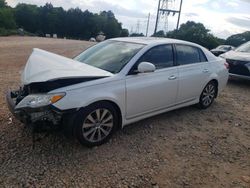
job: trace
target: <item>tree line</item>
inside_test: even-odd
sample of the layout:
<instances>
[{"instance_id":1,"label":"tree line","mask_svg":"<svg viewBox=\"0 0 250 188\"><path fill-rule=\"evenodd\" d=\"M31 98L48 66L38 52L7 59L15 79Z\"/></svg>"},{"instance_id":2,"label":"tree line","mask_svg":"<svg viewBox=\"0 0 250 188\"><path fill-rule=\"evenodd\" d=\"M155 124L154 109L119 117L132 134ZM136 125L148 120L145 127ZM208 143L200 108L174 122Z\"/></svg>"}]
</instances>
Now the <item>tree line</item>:
<instances>
[{"instance_id":1,"label":"tree line","mask_svg":"<svg viewBox=\"0 0 250 188\"><path fill-rule=\"evenodd\" d=\"M89 39L96 36L100 31L104 32L107 38L122 37L129 36L129 33L127 29L122 28L122 24L116 19L112 11L103 11L98 14L91 12L87 10L83 11L78 8L72 8L68 10L65 10L61 7L53 7L52 3L47 3L43 6L39 6L22 3L13 8L7 5L6 0L0 0L0 35L9 35L17 33L17 28L22 28L29 34L39 36L45 36L45 34L57 34L58 37L64 37L76 39ZM197 43L209 49L215 48L219 45L224 44L232 45L237 47L241 44L250 40L250 31L230 36L226 40L216 37L201 23L196 23L192 21L188 21L180 26L179 30L174 30L167 33L160 31L151 36L160 37L165 37L185 40ZM144 36L142 33L131 33L130 36L135 37Z\"/></svg>"},{"instance_id":2,"label":"tree line","mask_svg":"<svg viewBox=\"0 0 250 188\"><path fill-rule=\"evenodd\" d=\"M212 49L220 45L231 45L236 47L248 41L250 41L250 31L247 31L243 33L230 36L226 39L227 40L216 37L212 34L211 34L209 29L205 28L205 26L201 23L196 23L192 21L189 21L181 25L178 30L174 30L167 33L163 31L159 31L152 36L159 37L173 38L177 39L184 40L196 43L201 45L209 49Z\"/></svg>"},{"instance_id":3,"label":"tree line","mask_svg":"<svg viewBox=\"0 0 250 188\"><path fill-rule=\"evenodd\" d=\"M28 32L32 33L39 36L45 36L45 34L56 34L60 37L63 37L79 39L88 39L96 36L100 31L104 32L107 38L110 38L124 36L128 36L128 30L122 28L122 24L116 19L112 11L103 11L98 14L91 12L87 10L83 11L78 8L72 8L68 10L65 10L61 7L53 7L52 3L47 3L43 6L39 6L22 3L19 4L14 8L9 7L5 1L6 0L0 0L0 31L7 30L13 30L19 28L21 28Z\"/></svg>"}]
</instances>

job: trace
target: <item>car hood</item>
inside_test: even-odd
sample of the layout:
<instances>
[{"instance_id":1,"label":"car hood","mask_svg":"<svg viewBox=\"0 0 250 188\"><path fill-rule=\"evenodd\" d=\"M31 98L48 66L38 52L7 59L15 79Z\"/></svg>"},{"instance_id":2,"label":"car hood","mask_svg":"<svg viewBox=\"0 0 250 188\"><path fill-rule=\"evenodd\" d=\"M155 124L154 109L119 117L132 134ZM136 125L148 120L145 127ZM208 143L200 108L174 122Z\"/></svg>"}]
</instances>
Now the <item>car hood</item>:
<instances>
[{"instance_id":1,"label":"car hood","mask_svg":"<svg viewBox=\"0 0 250 188\"><path fill-rule=\"evenodd\" d=\"M240 52L234 51L230 51L220 56L226 59L238 60L243 61L250 61L250 53Z\"/></svg>"},{"instance_id":2,"label":"car hood","mask_svg":"<svg viewBox=\"0 0 250 188\"><path fill-rule=\"evenodd\" d=\"M107 71L88 65L56 54L45 51L40 49L34 48L32 53L29 58L22 74L22 84L27 85L31 83L43 82L60 79L77 78L91 78L106 77L114 75Z\"/></svg>"}]
</instances>

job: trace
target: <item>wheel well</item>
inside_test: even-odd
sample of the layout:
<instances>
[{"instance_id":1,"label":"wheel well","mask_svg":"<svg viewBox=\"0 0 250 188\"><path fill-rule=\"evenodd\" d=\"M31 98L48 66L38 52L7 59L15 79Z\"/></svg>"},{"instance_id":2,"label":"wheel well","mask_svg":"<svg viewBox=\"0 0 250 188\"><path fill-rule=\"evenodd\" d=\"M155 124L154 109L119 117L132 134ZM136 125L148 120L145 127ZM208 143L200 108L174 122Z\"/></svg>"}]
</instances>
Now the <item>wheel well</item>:
<instances>
[{"instance_id":1,"label":"wheel well","mask_svg":"<svg viewBox=\"0 0 250 188\"><path fill-rule=\"evenodd\" d=\"M103 100L95 102L89 105L92 105L98 103L104 103L102 102L107 103L108 103L112 105L115 109L117 111L119 124L118 127L118 129L121 129L122 127L122 114L120 108L115 102L107 100Z\"/></svg>"},{"instance_id":2,"label":"wheel well","mask_svg":"<svg viewBox=\"0 0 250 188\"><path fill-rule=\"evenodd\" d=\"M219 96L218 95L218 81L215 79L214 79L209 82L214 82L216 86L216 96L215 97Z\"/></svg>"}]
</instances>

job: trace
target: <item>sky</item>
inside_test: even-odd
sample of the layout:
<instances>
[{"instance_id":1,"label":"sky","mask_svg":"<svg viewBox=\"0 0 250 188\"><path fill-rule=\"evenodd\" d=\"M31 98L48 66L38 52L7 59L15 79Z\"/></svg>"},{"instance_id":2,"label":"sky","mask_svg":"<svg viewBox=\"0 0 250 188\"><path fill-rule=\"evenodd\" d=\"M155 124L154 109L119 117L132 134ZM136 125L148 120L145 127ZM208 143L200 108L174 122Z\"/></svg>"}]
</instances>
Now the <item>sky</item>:
<instances>
[{"instance_id":1,"label":"sky","mask_svg":"<svg viewBox=\"0 0 250 188\"><path fill-rule=\"evenodd\" d=\"M228 36L246 31L250 31L250 0L183 0L182 13L180 19L180 23L184 23L189 20L203 23L206 28L210 29L211 33L220 38L227 38ZM135 32L146 33L146 28L148 15L150 12L149 36L154 32L155 22L157 12L158 0L81 0L6 0L8 4L13 7L19 3L26 3L30 4L43 5L47 2L51 3L56 7L60 6L66 9L79 7L83 10L87 9L92 12L98 13L103 10L112 10L119 22L121 22L123 27L126 28L131 32ZM158 30L164 29L167 30L172 30L176 28L177 15L173 16L172 15L168 17L168 27L165 26L165 18L161 16ZM169 0L173 2L171 8L176 10L179 6L179 0Z\"/></svg>"}]
</instances>

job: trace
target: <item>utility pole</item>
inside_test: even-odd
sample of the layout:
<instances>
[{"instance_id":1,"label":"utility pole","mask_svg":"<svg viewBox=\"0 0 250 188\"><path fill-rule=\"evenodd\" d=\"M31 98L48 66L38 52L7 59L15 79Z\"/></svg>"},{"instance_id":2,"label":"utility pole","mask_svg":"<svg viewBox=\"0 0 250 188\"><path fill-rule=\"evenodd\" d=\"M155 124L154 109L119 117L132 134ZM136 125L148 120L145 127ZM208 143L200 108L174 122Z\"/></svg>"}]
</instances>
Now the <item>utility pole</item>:
<instances>
[{"instance_id":1,"label":"utility pole","mask_svg":"<svg viewBox=\"0 0 250 188\"><path fill-rule=\"evenodd\" d=\"M159 0L158 5L158 7L157 14L155 27L154 34L157 32L158 24L159 18L160 8L161 0Z\"/></svg>"},{"instance_id":2,"label":"utility pole","mask_svg":"<svg viewBox=\"0 0 250 188\"><path fill-rule=\"evenodd\" d=\"M150 12L148 15L148 18L146 30L146 38L148 36L148 32L150 19Z\"/></svg>"},{"instance_id":3,"label":"utility pole","mask_svg":"<svg viewBox=\"0 0 250 188\"><path fill-rule=\"evenodd\" d=\"M136 28L136 32L139 33L140 31L140 20L138 20L137 23Z\"/></svg>"},{"instance_id":4,"label":"utility pole","mask_svg":"<svg viewBox=\"0 0 250 188\"><path fill-rule=\"evenodd\" d=\"M133 32L133 26L131 26L130 34L134 33Z\"/></svg>"},{"instance_id":5,"label":"utility pole","mask_svg":"<svg viewBox=\"0 0 250 188\"><path fill-rule=\"evenodd\" d=\"M180 3L179 11L177 25L177 31L179 29L180 15L181 15L182 5L183 0L181 0Z\"/></svg>"}]
</instances>

